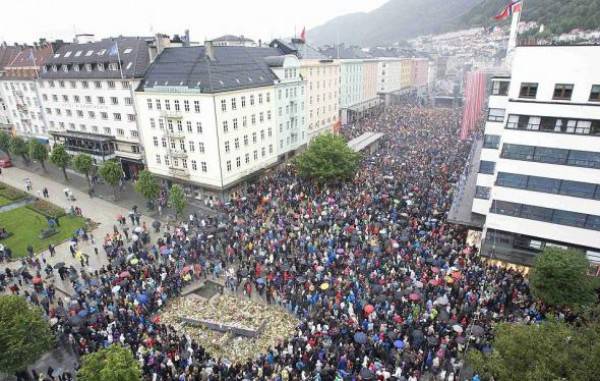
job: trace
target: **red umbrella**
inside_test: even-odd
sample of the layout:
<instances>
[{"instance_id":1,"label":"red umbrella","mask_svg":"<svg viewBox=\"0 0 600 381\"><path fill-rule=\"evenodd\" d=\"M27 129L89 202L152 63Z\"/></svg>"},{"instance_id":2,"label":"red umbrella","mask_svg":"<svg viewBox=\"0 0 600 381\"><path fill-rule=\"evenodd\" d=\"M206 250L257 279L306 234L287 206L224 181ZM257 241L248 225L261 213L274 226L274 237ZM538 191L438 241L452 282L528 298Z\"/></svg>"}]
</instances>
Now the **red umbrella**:
<instances>
[{"instance_id":1,"label":"red umbrella","mask_svg":"<svg viewBox=\"0 0 600 381\"><path fill-rule=\"evenodd\" d=\"M429 284L436 286L440 285L442 282L442 280L440 279L433 279L429 281Z\"/></svg>"},{"instance_id":2,"label":"red umbrella","mask_svg":"<svg viewBox=\"0 0 600 381\"><path fill-rule=\"evenodd\" d=\"M182 270L183 273L186 273L190 271L191 270L190 266L184 266Z\"/></svg>"},{"instance_id":3,"label":"red umbrella","mask_svg":"<svg viewBox=\"0 0 600 381\"><path fill-rule=\"evenodd\" d=\"M440 272L440 269L437 267L432 267L431 270L434 274L436 274Z\"/></svg>"},{"instance_id":4,"label":"red umbrella","mask_svg":"<svg viewBox=\"0 0 600 381\"><path fill-rule=\"evenodd\" d=\"M120 273L119 277L124 278L126 278L130 276L130 273L128 271L124 271Z\"/></svg>"},{"instance_id":5,"label":"red umbrella","mask_svg":"<svg viewBox=\"0 0 600 381\"><path fill-rule=\"evenodd\" d=\"M461 278L461 273L459 271L456 271L452 272L451 276L456 280L460 280Z\"/></svg>"},{"instance_id":6,"label":"red umbrella","mask_svg":"<svg viewBox=\"0 0 600 381\"><path fill-rule=\"evenodd\" d=\"M420 300L421 296L419 293L412 293L409 295L409 299L412 301L416 301Z\"/></svg>"},{"instance_id":7,"label":"red umbrella","mask_svg":"<svg viewBox=\"0 0 600 381\"><path fill-rule=\"evenodd\" d=\"M37 276L35 277L34 277L32 281L33 281L33 284L41 284L42 282L42 278L38 276Z\"/></svg>"},{"instance_id":8,"label":"red umbrella","mask_svg":"<svg viewBox=\"0 0 600 381\"><path fill-rule=\"evenodd\" d=\"M371 314L375 309L373 305L369 304L364 307L364 312L367 314Z\"/></svg>"}]
</instances>

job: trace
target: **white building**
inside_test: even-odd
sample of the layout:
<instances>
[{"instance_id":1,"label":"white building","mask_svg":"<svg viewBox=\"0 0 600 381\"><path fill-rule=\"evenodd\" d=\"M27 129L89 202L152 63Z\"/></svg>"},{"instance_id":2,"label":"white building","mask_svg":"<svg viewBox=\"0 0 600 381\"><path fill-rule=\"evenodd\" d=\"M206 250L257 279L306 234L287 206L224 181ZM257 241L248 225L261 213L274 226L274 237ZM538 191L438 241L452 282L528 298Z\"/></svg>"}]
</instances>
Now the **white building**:
<instances>
[{"instance_id":1,"label":"white building","mask_svg":"<svg viewBox=\"0 0 600 381\"><path fill-rule=\"evenodd\" d=\"M600 69L600 46L536 46L516 48L511 77L494 77L478 172L472 212L484 216L482 254L497 259L531 265L536 254L548 246L570 247L582 250L592 262L600 263Z\"/></svg>"},{"instance_id":2,"label":"white building","mask_svg":"<svg viewBox=\"0 0 600 381\"><path fill-rule=\"evenodd\" d=\"M122 164L125 176L134 176L143 166L143 148L140 144L140 135L137 123L137 114L133 99L133 90L139 83L149 62L148 39L136 37L120 37L115 39L109 38L94 42L76 43L63 46L44 62L40 83L42 100L49 131L53 138L54 143L63 143L68 151L73 154L82 153L90 154L96 162L117 158Z\"/></svg>"},{"instance_id":3,"label":"white building","mask_svg":"<svg viewBox=\"0 0 600 381\"><path fill-rule=\"evenodd\" d=\"M286 128L280 133L278 124L297 119L302 106L280 116L276 111L284 105L291 105L302 94L297 61L293 56L279 59L280 51L271 48L217 47L208 42L202 47L178 48L166 48L148 69L143 82L136 92L136 101L148 169L153 173L168 180L183 183L195 197L221 197L258 172L276 163L279 155L295 147L301 141L291 141L292 131L297 131L299 139L302 135L299 129ZM276 90L285 94L285 89L295 89L293 97L279 99ZM279 141L284 137L284 149L279 149ZM284 74L280 79L275 72Z\"/></svg>"},{"instance_id":4,"label":"white building","mask_svg":"<svg viewBox=\"0 0 600 381\"><path fill-rule=\"evenodd\" d=\"M47 127L42 110L42 103L38 81L39 73L43 62L52 54L53 48L49 43L45 45L25 48L18 53L11 63L4 67L4 73L0 79L0 85L2 89L2 99L0 106L4 110L0 112L3 116L0 123L7 122L15 134L28 138L35 138L48 143Z\"/></svg>"}]
</instances>

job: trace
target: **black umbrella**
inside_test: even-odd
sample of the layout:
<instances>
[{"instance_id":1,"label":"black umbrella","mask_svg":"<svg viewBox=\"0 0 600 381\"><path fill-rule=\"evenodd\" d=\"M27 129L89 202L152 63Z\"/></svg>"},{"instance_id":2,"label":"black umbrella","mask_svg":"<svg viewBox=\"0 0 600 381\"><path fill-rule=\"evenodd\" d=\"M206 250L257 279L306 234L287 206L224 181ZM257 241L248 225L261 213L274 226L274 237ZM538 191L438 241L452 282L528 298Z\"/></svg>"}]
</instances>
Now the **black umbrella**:
<instances>
[{"instance_id":1,"label":"black umbrella","mask_svg":"<svg viewBox=\"0 0 600 381\"><path fill-rule=\"evenodd\" d=\"M484 332L484 328L478 325L473 325L470 330L471 334L472 335L478 337L482 336Z\"/></svg>"},{"instance_id":2,"label":"black umbrella","mask_svg":"<svg viewBox=\"0 0 600 381\"><path fill-rule=\"evenodd\" d=\"M428 336L427 339L428 344L433 346L437 345L438 341L436 337L430 336Z\"/></svg>"},{"instance_id":3,"label":"black umbrella","mask_svg":"<svg viewBox=\"0 0 600 381\"><path fill-rule=\"evenodd\" d=\"M65 267L65 263L63 262L59 262L54 265L54 269L58 269L64 267Z\"/></svg>"},{"instance_id":4,"label":"black umbrella","mask_svg":"<svg viewBox=\"0 0 600 381\"><path fill-rule=\"evenodd\" d=\"M360 372L359 375L362 379L366 380L370 380L374 379L375 376L373 372L369 369L365 367L363 367Z\"/></svg>"}]
</instances>

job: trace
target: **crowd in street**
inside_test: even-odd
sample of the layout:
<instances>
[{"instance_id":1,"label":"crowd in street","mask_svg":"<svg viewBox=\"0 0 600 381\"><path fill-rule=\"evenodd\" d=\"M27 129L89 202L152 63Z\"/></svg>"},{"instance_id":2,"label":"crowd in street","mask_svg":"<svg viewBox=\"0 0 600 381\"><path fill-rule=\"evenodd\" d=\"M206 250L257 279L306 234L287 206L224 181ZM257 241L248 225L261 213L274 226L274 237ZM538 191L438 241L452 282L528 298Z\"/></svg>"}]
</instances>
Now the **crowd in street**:
<instances>
[{"instance_id":1,"label":"crowd in street","mask_svg":"<svg viewBox=\"0 0 600 381\"><path fill-rule=\"evenodd\" d=\"M157 242L152 242L147 227L133 224L131 235L123 229L128 223L124 217L101 244L111 264L93 271L64 267L60 276L70 280L76 291L72 297L56 297L53 287L38 280L59 271L41 264L27 271L7 271L0 276L0 285L38 283L25 297L44 308L62 345L81 356L117 342L130 347L148 380L349 380L366 379L418 381L431 376L439 380L459 380L466 346L488 352L490 329L496 321L539 320L544 313L535 309L524 277L516 271L484 264L474 247L466 245L466 231L445 221L452 199L453 184L461 174L471 146L458 140L457 115L450 110L409 107L388 107L382 112L342 131L350 139L370 130L386 133L379 150L362 158L361 167L352 181L321 186L297 177L292 166L285 165L269 173L220 208L220 216L212 219L193 218L166 231ZM207 276L221 277L232 292L282 305L301 320L294 335L248 363L234 363L222 358L213 358L198 344L160 321L161 308L195 278Z\"/></svg>"}]
</instances>

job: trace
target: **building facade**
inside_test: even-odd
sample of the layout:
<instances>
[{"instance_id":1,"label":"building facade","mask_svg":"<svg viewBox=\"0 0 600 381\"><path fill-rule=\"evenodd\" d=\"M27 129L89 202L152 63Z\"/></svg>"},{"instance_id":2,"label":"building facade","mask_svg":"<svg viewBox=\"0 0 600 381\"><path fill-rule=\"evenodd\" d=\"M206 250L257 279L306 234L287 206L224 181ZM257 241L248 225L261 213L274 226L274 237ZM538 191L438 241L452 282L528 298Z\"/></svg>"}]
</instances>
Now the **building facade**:
<instances>
[{"instance_id":1,"label":"building facade","mask_svg":"<svg viewBox=\"0 0 600 381\"><path fill-rule=\"evenodd\" d=\"M364 68L364 63L362 59L339 59L340 67L340 88L339 102L341 122L343 125L352 121L357 118L361 111L365 100L364 91L364 76L363 72Z\"/></svg>"},{"instance_id":2,"label":"building facade","mask_svg":"<svg viewBox=\"0 0 600 381\"><path fill-rule=\"evenodd\" d=\"M190 194L199 198L223 197L226 193L235 192L249 179L277 162L280 155L288 152L301 143L300 120L302 89L299 79L299 66L295 56L281 57L279 51L271 48L217 47L208 42L202 47L166 49L149 68L143 81L136 92L136 97L148 169L163 178L183 183ZM279 149L281 139L284 147Z\"/></svg>"},{"instance_id":3,"label":"building facade","mask_svg":"<svg viewBox=\"0 0 600 381\"><path fill-rule=\"evenodd\" d=\"M473 213L484 216L482 254L492 258L531 266L536 255L544 248L554 246L577 249L585 253L591 262L600 263L600 71L596 68L600 58L600 46L535 46L516 48L511 77L497 77L492 79L488 113L477 176Z\"/></svg>"},{"instance_id":4,"label":"building facade","mask_svg":"<svg viewBox=\"0 0 600 381\"><path fill-rule=\"evenodd\" d=\"M0 79L0 84L2 88L3 100L1 107L5 108L4 119L11 125L13 133L28 138L35 138L43 142L48 143L47 126L43 112L42 101L38 80L43 62L53 53L53 47L50 43L44 45L25 48L18 53L11 63L5 66L3 75Z\"/></svg>"},{"instance_id":5,"label":"building facade","mask_svg":"<svg viewBox=\"0 0 600 381\"><path fill-rule=\"evenodd\" d=\"M49 132L54 143L62 143L70 154L85 153L91 155L97 164L109 159L118 159L121 163L126 177L134 177L143 167L143 148L141 144L133 91L138 86L149 63L148 40L138 37L120 37L114 39L110 38L99 41L64 45L46 60L40 76L41 95Z\"/></svg>"}]
</instances>

